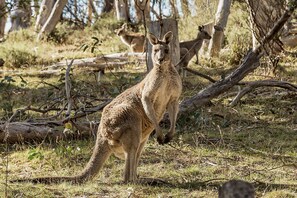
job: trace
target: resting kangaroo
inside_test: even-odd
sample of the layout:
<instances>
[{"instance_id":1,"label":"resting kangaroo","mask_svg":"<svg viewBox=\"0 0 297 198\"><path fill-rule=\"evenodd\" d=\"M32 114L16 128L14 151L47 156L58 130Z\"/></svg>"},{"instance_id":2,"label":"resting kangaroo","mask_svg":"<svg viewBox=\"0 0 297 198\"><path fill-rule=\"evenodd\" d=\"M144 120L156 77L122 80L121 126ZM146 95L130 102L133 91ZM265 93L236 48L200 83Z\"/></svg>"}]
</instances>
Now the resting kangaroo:
<instances>
[{"instance_id":1,"label":"resting kangaroo","mask_svg":"<svg viewBox=\"0 0 297 198\"><path fill-rule=\"evenodd\" d=\"M139 33L129 32L127 30L127 25L128 24L124 23L121 28L117 30L117 34L121 39L123 43L130 47L132 52L144 52L144 47L145 37L144 35Z\"/></svg>"},{"instance_id":2,"label":"resting kangaroo","mask_svg":"<svg viewBox=\"0 0 297 198\"><path fill-rule=\"evenodd\" d=\"M48 177L14 180L13 182L55 183L66 181L74 183L81 183L91 179L97 174L111 154L114 154L119 157L125 159L124 182L136 182L137 176L137 168L141 153L150 135L155 128L157 139L160 144L168 143L172 139L175 132L175 127L178 110L178 103L182 88L182 83L179 75L175 68L171 62L171 51L169 44L173 37L173 33L169 31L164 36L162 41L152 34L148 34L148 39L153 46L152 51L153 68L141 82L123 92L118 96L109 104L103 110L101 119L97 134L96 143L91 157L88 163L82 172L76 176ZM171 125L168 133L164 136L159 125L159 123L167 109Z\"/></svg>"},{"instance_id":3,"label":"resting kangaroo","mask_svg":"<svg viewBox=\"0 0 297 198\"><path fill-rule=\"evenodd\" d=\"M197 59L196 63L198 64L198 53L202 45L204 39L211 39L211 36L204 30L204 26L199 26L198 30L197 38L193 40L182 42L180 42L180 52L181 64L179 64L183 67L187 67L188 64L195 54Z\"/></svg>"}]
</instances>

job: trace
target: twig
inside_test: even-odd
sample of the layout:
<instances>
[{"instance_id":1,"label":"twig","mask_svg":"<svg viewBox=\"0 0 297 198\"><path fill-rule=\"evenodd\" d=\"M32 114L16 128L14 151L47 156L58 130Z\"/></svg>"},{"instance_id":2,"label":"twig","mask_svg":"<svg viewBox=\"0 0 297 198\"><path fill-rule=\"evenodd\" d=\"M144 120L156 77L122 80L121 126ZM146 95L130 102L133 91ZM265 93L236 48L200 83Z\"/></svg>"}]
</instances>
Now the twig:
<instances>
[{"instance_id":1,"label":"twig","mask_svg":"<svg viewBox=\"0 0 297 198\"><path fill-rule=\"evenodd\" d=\"M281 158L285 158L293 160L297 160L297 158L287 155L276 154L268 153L264 151L259 150L249 147L243 145L244 148L255 153L262 154L262 155L271 157L275 159Z\"/></svg>"},{"instance_id":2,"label":"twig","mask_svg":"<svg viewBox=\"0 0 297 198\"><path fill-rule=\"evenodd\" d=\"M88 114L94 113L98 111L103 109L106 105L110 103L111 100L109 100L105 102L96 107L91 109L85 110L82 112L80 112L73 116L69 116L65 118L60 122L65 123L72 120L83 117Z\"/></svg>"},{"instance_id":3,"label":"twig","mask_svg":"<svg viewBox=\"0 0 297 198\"><path fill-rule=\"evenodd\" d=\"M65 88L67 100L68 105L67 106L66 117L68 117L70 115L71 111L72 104L71 95L71 89L72 85L71 84L70 73L71 67L74 61L74 58L67 66L65 74Z\"/></svg>"}]
</instances>

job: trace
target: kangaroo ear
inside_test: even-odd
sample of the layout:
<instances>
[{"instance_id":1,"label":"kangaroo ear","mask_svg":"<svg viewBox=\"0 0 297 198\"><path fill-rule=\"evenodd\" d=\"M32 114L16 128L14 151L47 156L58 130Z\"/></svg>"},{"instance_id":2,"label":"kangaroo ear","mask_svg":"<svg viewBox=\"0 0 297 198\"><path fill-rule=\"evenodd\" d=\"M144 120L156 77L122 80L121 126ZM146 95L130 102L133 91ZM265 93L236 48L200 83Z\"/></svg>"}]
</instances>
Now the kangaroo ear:
<instances>
[{"instance_id":1,"label":"kangaroo ear","mask_svg":"<svg viewBox=\"0 0 297 198\"><path fill-rule=\"evenodd\" d=\"M121 27L126 29L127 27L127 23L125 23L122 25L123 26Z\"/></svg>"},{"instance_id":2,"label":"kangaroo ear","mask_svg":"<svg viewBox=\"0 0 297 198\"><path fill-rule=\"evenodd\" d=\"M198 27L199 31L202 31L204 28L203 24L202 26L200 26Z\"/></svg>"},{"instance_id":3,"label":"kangaroo ear","mask_svg":"<svg viewBox=\"0 0 297 198\"><path fill-rule=\"evenodd\" d=\"M149 41L152 45L156 45L158 43L158 39L154 34L150 33L148 33L147 37L149 40Z\"/></svg>"},{"instance_id":4,"label":"kangaroo ear","mask_svg":"<svg viewBox=\"0 0 297 198\"><path fill-rule=\"evenodd\" d=\"M163 38L163 42L164 40L166 44L169 44L173 38L173 33L170 31L166 33Z\"/></svg>"}]
</instances>

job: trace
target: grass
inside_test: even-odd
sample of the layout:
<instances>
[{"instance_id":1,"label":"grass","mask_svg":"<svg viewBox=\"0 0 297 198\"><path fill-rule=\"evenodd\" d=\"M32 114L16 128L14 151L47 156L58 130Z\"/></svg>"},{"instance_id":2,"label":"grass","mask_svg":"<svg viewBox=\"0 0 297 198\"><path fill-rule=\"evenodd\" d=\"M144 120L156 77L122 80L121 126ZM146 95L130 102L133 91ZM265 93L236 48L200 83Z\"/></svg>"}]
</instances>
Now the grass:
<instances>
[{"instance_id":1,"label":"grass","mask_svg":"<svg viewBox=\"0 0 297 198\"><path fill-rule=\"evenodd\" d=\"M260 88L243 97L238 105L234 107L229 106L230 101L234 98L238 90L237 87L213 100L209 106L200 108L184 117L178 119L176 136L169 145L161 146L156 143L155 137L151 137L142 156L138 171L139 177L159 178L167 182L154 186L142 184L122 184L124 162L114 157L109 159L95 179L81 185L73 185L66 183L50 185L23 183L5 183L6 178L11 179L39 176L72 175L81 171L90 157L95 142L93 138L83 140L79 139L65 141L0 145L0 197L71 197L217 197L217 188L229 179L242 179L253 183L256 189L257 197L271 198L288 197L297 197L296 169L297 157L297 121L297 94L282 89L272 88ZM111 53L128 50L114 34L112 30L120 27L119 23L104 17L93 27L83 31L79 30L73 31L68 27L61 25L49 41L44 41L37 44L30 30L13 33L0 48L0 56L9 58L7 63L15 67L16 61L20 62L18 71L39 70L41 65L69 58L89 57L102 53ZM63 76L65 71L61 70L60 75L51 76L29 75L0 74L0 113L1 121L7 120L15 110L30 105L43 108L50 106L61 107L65 102L64 83ZM107 71L105 80L99 84L96 79L96 73L76 70L72 71L72 94L77 96L77 108L82 108L97 104L105 99L114 97L143 78L146 67L131 65L117 71ZM218 79L225 73L235 68L246 50L250 40L242 40L248 33L244 20L241 21L236 35L231 29L226 30L228 38L225 42L231 52L222 55L221 59L212 61L201 58L201 66L191 63L190 67ZM245 80L258 80L270 78L284 80L296 84L297 61L293 56L281 55L279 66L274 74L265 59L257 70L248 76ZM183 81L183 99L192 96L210 83L206 80L189 74ZM180 39L193 39L196 35L196 29L186 28L188 23L192 28L208 21L208 17L180 20ZM243 8L234 6L230 16L230 27L238 23L236 16L246 17ZM94 52L78 50L83 43L91 46L94 41L92 37L98 38L101 42ZM27 111L17 118L23 120L39 117L49 116L54 113L41 114ZM100 113L88 117L88 121L99 121ZM9 55L13 51L20 52L21 58ZM58 44L59 39L64 44Z\"/></svg>"}]
</instances>

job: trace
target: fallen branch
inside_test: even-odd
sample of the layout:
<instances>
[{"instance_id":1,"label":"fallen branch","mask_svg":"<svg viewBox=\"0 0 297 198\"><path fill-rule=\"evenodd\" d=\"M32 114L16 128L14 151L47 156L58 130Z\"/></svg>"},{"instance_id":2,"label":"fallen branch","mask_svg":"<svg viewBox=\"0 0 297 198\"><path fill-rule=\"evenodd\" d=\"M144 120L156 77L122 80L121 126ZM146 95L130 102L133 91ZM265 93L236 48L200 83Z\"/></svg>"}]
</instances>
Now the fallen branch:
<instances>
[{"instance_id":1,"label":"fallen branch","mask_svg":"<svg viewBox=\"0 0 297 198\"><path fill-rule=\"evenodd\" d=\"M198 93L192 97L183 101L180 105L180 116L190 111L193 111L198 108L208 103L212 99L227 91L231 88L238 83L251 72L255 70L259 66L259 62L260 58L264 55L264 45L270 42L273 38L280 30L288 19L290 18L296 7L296 6L287 10L277 22L274 26L266 35L255 49L247 54L239 67L224 79L222 79L212 84Z\"/></svg>"},{"instance_id":2,"label":"fallen branch","mask_svg":"<svg viewBox=\"0 0 297 198\"><path fill-rule=\"evenodd\" d=\"M107 69L112 69L124 66L124 65L129 64L135 63L135 61L142 62L140 63L145 63L145 54L141 53L116 53L114 54L102 55L97 57L80 59L76 59L74 60L72 65L78 67L91 67L95 68L99 70ZM66 60L59 62L47 67L44 68L46 69L57 69L66 66L66 62L71 60Z\"/></svg>"},{"instance_id":3,"label":"fallen branch","mask_svg":"<svg viewBox=\"0 0 297 198\"><path fill-rule=\"evenodd\" d=\"M73 67L77 69L99 70L110 69L122 68L125 66L129 64L134 64L138 63L145 64L145 54L141 53L116 53L114 54L110 54L91 58L77 59L73 60ZM4 70L0 70L0 74L7 75L20 75L25 76L25 75L29 76L44 75L42 76L55 75L59 75L61 71L61 68L64 68L70 60L64 60L59 62L52 65L43 67L43 69L38 71L26 71Z\"/></svg>"},{"instance_id":4,"label":"fallen branch","mask_svg":"<svg viewBox=\"0 0 297 198\"><path fill-rule=\"evenodd\" d=\"M208 76L193 69L186 67L183 69L195 75L197 75L206 79L213 83L214 83L217 81L212 78Z\"/></svg>"},{"instance_id":5,"label":"fallen branch","mask_svg":"<svg viewBox=\"0 0 297 198\"><path fill-rule=\"evenodd\" d=\"M28 122L0 122L0 143L3 142L13 143L20 142L33 142L31 141L37 142L42 141L45 139L50 139L54 140L61 139L66 139L75 136L82 136L84 137L92 135L96 129L97 123L95 127L94 126L90 126L90 122L84 123L81 122L77 123L76 120L90 114L95 113L103 109L111 100L109 100L93 108L88 109L77 113L73 116L69 116L61 120L51 121L45 120L42 122L32 122L34 121ZM72 134L64 133L64 123L71 122L78 130L81 134ZM28 107L15 112L30 110L30 107ZM9 119L12 120L15 116L13 116Z\"/></svg>"},{"instance_id":6,"label":"fallen branch","mask_svg":"<svg viewBox=\"0 0 297 198\"><path fill-rule=\"evenodd\" d=\"M89 123L76 123L76 125L79 125L79 133L69 133L64 132L64 127L59 126L51 127L44 125L40 125L35 123L18 122L6 123L0 126L0 144L5 142L9 143L26 142L41 142L46 139L55 141L64 139L63 140L75 137L89 137L94 134L97 127L91 127Z\"/></svg>"},{"instance_id":7,"label":"fallen branch","mask_svg":"<svg viewBox=\"0 0 297 198\"><path fill-rule=\"evenodd\" d=\"M262 80L264 81L247 82L243 83L247 86L245 88L239 91L235 98L234 98L230 104L232 106L233 106L237 105L241 98L245 95L253 90L263 86L274 87L278 87L290 90L290 91L297 92L297 86L284 81L268 80Z\"/></svg>"}]
</instances>

